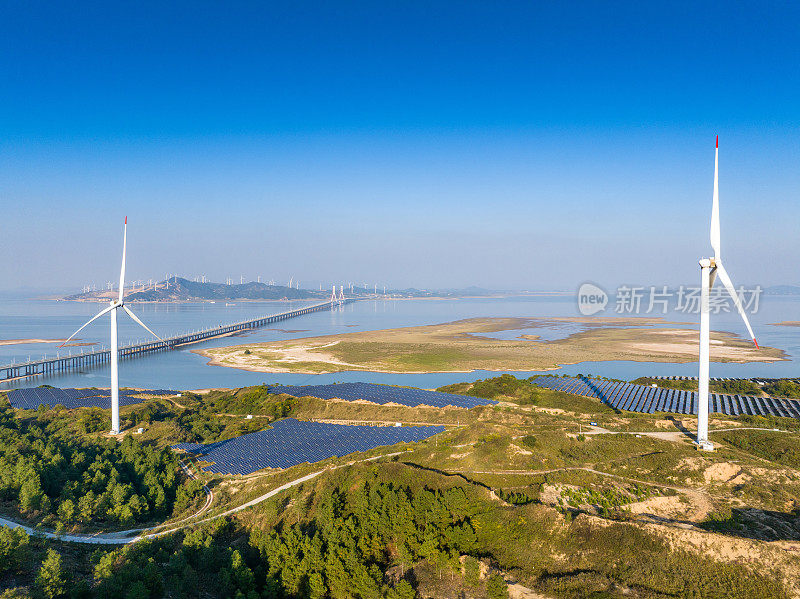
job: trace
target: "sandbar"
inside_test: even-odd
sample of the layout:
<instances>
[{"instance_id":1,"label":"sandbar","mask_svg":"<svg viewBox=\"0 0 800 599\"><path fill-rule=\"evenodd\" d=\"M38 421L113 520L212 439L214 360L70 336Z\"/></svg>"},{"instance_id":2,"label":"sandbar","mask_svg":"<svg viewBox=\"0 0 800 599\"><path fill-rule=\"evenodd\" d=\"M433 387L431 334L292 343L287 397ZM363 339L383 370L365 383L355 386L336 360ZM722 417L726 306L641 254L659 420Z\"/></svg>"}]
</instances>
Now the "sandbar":
<instances>
[{"instance_id":1,"label":"sandbar","mask_svg":"<svg viewBox=\"0 0 800 599\"><path fill-rule=\"evenodd\" d=\"M659 318L473 318L440 324L371 331L363 331L290 340L194 350L209 359L209 364L261 372L322 374L346 371L363 371L393 373L466 372L476 370L503 371L523 371L555 369L562 365L588 361L618 360L664 362L696 362L698 351L698 332L692 328L646 328L655 325L676 327L688 323L672 323ZM712 332L711 359L720 362L772 362L788 358L782 350L768 347L757 348L733 333ZM543 341L532 335L522 335L516 339L506 340L483 335L492 332L564 325L574 327L575 322L585 325L584 330L556 340Z\"/></svg>"}]
</instances>

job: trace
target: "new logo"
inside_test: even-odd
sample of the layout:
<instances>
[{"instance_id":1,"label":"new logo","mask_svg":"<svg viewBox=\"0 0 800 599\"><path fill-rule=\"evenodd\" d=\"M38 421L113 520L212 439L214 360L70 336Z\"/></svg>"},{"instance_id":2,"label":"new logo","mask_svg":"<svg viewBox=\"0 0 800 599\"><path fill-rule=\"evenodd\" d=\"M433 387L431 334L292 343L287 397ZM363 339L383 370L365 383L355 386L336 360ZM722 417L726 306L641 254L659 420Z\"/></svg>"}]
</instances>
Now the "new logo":
<instances>
[{"instance_id":1,"label":"new logo","mask_svg":"<svg viewBox=\"0 0 800 599\"><path fill-rule=\"evenodd\" d=\"M591 283L585 283L580 286L577 299L578 303L578 308L581 314L585 316L590 316L595 314L604 310L608 302L608 295L603 289Z\"/></svg>"}]
</instances>

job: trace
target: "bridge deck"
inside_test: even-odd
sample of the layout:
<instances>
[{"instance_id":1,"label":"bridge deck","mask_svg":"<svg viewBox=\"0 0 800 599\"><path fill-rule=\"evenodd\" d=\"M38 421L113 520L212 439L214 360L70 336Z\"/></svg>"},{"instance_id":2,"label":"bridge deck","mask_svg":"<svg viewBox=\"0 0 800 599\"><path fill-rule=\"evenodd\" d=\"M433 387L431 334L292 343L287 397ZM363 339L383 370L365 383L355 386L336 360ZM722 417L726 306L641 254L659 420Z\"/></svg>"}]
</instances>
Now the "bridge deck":
<instances>
[{"instance_id":1,"label":"bridge deck","mask_svg":"<svg viewBox=\"0 0 800 599\"><path fill-rule=\"evenodd\" d=\"M172 350L178 347L230 334L239 331L257 328L280 321L319 311L328 310L345 303L350 303L356 300L351 298L342 301L326 302L258 318L171 337L162 340L118 347L119 359L127 359L155 352ZM110 350L98 351L0 366L0 382L32 376L95 366L107 363L110 359Z\"/></svg>"}]
</instances>

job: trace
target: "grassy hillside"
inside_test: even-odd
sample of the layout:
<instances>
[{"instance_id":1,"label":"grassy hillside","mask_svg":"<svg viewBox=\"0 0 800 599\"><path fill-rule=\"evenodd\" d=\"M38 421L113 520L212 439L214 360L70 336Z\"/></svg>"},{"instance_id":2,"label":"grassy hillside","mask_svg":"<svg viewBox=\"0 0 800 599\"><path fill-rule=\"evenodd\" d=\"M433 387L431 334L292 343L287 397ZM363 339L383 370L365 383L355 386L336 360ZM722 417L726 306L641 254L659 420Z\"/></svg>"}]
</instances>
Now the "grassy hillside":
<instances>
[{"instance_id":1,"label":"grassy hillside","mask_svg":"<svg viewBox=\"0 0 800 599\"><path fill-rule=\"evenodd\" d=\"M56 587L81 597L244 597L419 598L500 597L536 592L543 597L738 597L779 598L800 596L800 569L794 548L800 548L796 509L800 502L799 423L791 419L711 416L715 453L698 452L685 431L695 427L692 417L619 413L594 400L555 392L507 375L445 389L495 399L501 403L472 409L409 408L271 396L261 387L183 396L176 401L157 399L123 409L124 423L146 428L135 442L153 455L177 440L213 441L260 429L281 417L375 423L446 423L446 431L426 441L242 477L202 475L215 497L204 517L213 517L306 474L323 471L321 475L236 514L121 549L70 546L0 530L0 547L7 557L0 573L0 589L30 597ZM109 415L92 409L71 412L7 414L21 426L45 426L65 443L108 443L86 423ZM391 453L396 454L371 463L358 460Z\"/></svg>"}]
</instances>

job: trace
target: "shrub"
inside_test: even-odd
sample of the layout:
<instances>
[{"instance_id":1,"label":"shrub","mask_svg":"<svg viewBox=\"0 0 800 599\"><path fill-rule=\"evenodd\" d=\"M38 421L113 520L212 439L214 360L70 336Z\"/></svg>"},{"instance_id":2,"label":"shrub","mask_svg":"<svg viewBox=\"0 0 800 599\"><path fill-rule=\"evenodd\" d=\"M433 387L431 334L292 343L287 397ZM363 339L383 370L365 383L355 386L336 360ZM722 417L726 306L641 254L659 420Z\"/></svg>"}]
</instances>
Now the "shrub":
<instances>
[{"instance_id":1,"label":"shrub","mask_svg":"<svg viewBox=\"0 0 800 599\"><path fill-rule=\"evenodd\" d=\"M487 599L508 599L509 597L508 588L506 583L502 576L498 573L493 573L488 579L486 587L486 595Z\"/></svg>"}]
</instances>

